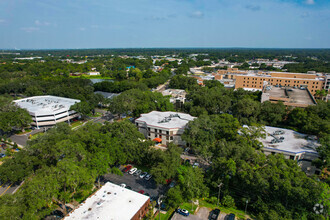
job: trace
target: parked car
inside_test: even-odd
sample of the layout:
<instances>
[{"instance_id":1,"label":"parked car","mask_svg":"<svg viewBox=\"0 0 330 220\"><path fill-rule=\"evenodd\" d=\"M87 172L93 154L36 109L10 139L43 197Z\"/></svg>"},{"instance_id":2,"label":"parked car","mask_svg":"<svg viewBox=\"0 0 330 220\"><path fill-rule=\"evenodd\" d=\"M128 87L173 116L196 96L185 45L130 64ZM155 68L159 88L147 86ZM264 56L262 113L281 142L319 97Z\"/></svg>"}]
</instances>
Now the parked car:
<instances>
[{"instance_id":1,"label":"parked car","mask_svg":"<svg viewBox=\"0 0 330 220\"><path fill-rule=\"evenodd\" d=\"M231 213L230 213L227 219L230 220L235 220L235 214Z\"/></svg>"},{"instance_id":2,"label":"parked car","mask_svg":"<svg viewBox=\"0 0 330 220\"><path fill-rule=\"evenodd\" d=\"M137 168L133 168L129 171L129 175L130 173L131 175L135 173L137 170Z\"/></svg>"},{"instance_id":3,"label":"parked car","mask_svg":"<svg viewBox=\"0 0 330 220\"><path fill-rule=\"evenodd\" d=\"M169 185L170 188L173 188L176 184L177 183L173 180Z\"/></svg>"},{"instance_id":4,"label":"parked car","mask_svg":"<svg viewBox=\"0 0 330 220\"><path fill-rule=\"evenodd\" d=\"M127 186L125 185L127 184L123 183L119 185L121 186L119 187L125 188Z\"/></svg>"},{"instance_id":5,"label":"parked car","mask_svg":"<svg viewBox=\"0 0 330 220\"><path fill-rule=\"evenodd\" d=\"M211 214L210 220L217 220L220 213L220 210L218 209L214 209Z\"/></svg>"},{"instance_id":6,"label":"parked car","mask_svg":"<svg viewBox=\"0 0 330 220\"><path fill-rule=\"evenodd\" d=\"M178 213L184 216L189 216L189 214L188 210L182 209L177 209L177 213Z\"/></svg>"},{"instance_id":7,"label":"parked car","mask_svg":"<svg viewBox=\"0 0 330 220\"><path fill-rule=\"evenodd\" d=\"M143 178L147 175L149 174L146 172L142 172L144 173L140 174L140 178Z\"/></svg>"},{"instance_id":8,"label":"parked car","mask_svg":"<svg viewBox=\"0 0 330 220\"><path fill-rule=\"evenodd\" d=\"M144 194L144 190L141 190L137 193Z\"/></svg>"},{"instance_id":9,"label":"parked car","mask_svg":"<svg viewBox=\"0 0 330 220\"><path fill-rule=\"evenodd\" d=\"M0 153L0 158L4 158L6 155L2 153Z\"/></svg>"},{"instance_id":10,"label":"parked car","mask_svg":"<svg viewBox=\"0 0 330 220\"><path fill-rule=\"evenodd\" d=\"M199 167L199 163L196 162L193 164L193 168L198 167Z\"/></svg>"},{"instance_id":11,"label":"parked car","mask_svg":"<svg viewBox=\"0 0 330 220\"><path fill-rule=\"evenodd\" d=\"M123 171L125 173L129 171L131 168L132 170L132 166L131 165L127 165Z\"/></svg>"},{"instance_id":12,"label":"parked car","mask_svg":"<svg viewBox=\"0 0 330 220\"><path fill-rule=\"evenodd\" d=\"M126 186L127 189L131 190L132 188L130 186Z\"/></svg>"},{"instance_id":13,"label":"parked car","mask_svg":"<svg viewBox=\"0 0 330 220\"><path fill-rule=\"evenodd\" d=\"M145 180L147 180L147 181L151 179L153 177L151 176L153 175L149 174L145 176Z\"/></svg>"},{"instance_id":14,"label":"parked car","mask_svg":"<svg viewBox=\"0 0 330 220\"><path fill-rule=\"evenodd\" d=\"M149 198L150 196L150 194L146 193L144 195L148 196Z\"/></svg>"},{"instance_id":15,"label":"parked car","mask_svg":"<svg viewBox=\"0 0 330 220\"><path fill-rule=\"evenodd\" d=\"M135 176L139 176L142 172L142 170L137 170L134 174Z\"/></svg>"}]
</instances>

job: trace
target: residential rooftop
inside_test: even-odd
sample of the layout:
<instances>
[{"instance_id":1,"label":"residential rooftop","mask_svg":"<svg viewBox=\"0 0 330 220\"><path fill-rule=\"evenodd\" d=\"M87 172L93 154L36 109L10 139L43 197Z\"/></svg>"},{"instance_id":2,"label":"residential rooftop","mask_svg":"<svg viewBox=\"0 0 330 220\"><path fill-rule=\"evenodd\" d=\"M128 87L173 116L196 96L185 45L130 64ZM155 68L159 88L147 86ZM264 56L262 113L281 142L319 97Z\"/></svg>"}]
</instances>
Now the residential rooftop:
<instances>
[{"instance_id":1,"label":"residential rooftop","mask_svg":"<svg viewBox=\"0 0 330 220\"><path fill-rule=\"evenodd\" d=\"M62 112L67 111L69 110L71 106L75 104L80 102L80 100L61 97L46 95L48 96L36 96L22 99L13 101L21 108L22 108L26 109L31 115L55 115Z\"/></svg>"},{"instance_id":2,"label":"residential rooftop","mask_svg":"<svg viewBox=\"0 0 330 220\"><path fill-rule=\"evenodd\" d=\"M82 220L86 219L113 220L128 220L133 218L134 216L149 199L149 197L128 189L124 188L112 183L108 182L103 186L99 190L84 201L78 208L74 210L70 213L63 219L68 220Z\"/></svg>"},{"instance_id":3,"label":"residential rooftop","mask_svg":"<svg viewBox=\"0 0 330 220\"><path fill-rule=\"evenodd\" d=\"M277 150L289 153L297 154L298 153L302 153L306 152L314 154L318 154L316 150L316 148L321 145L316 141L314 136L311 136L294 131L289 129L279 128L275 127L265 126L266 134L266 138L264 139L258 139L263 143L264 147L264 148L273 149L277 149ZM278 138L283 137L283 142L276 143L272 143L274 136ZM275 131L279 131L280 130L284 132L285 133L277 135L273 135Z\"/></svg>"},{"instance_id":4,"label":"residential rooftop","mask_svg":"<svg viewBox=\"0 0 330 220\"><path fill-rule=\"evenodd\" d=\"M145 123L149 126L165 128L166 129L176 129L184 128L188 122L193 120L197 117L194 117L188 114L175 112L166 112L152 111L152 112L145 114L141 114L141 117L135 120L136 122Z\"/></svg>"}]
</instances>

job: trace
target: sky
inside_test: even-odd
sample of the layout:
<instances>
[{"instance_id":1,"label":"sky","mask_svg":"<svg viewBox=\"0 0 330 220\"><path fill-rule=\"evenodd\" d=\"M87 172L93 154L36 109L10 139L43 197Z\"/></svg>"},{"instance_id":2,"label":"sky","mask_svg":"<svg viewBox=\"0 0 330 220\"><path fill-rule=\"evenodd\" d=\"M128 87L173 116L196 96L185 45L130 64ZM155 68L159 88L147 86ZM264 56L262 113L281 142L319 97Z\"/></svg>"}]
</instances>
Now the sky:
<instances>
[{"instance_id":1,"label":"sky","mask_svg":"<svg viewBox=\"0 0 330 220\"><path fill-rule=\"evenodd\" d=\"M0 0L0 48L5 49L66 49L89 48L125 48L208 47L289 48L330 48L330 0L55 0Z\"/></svg>"}]
</instances>

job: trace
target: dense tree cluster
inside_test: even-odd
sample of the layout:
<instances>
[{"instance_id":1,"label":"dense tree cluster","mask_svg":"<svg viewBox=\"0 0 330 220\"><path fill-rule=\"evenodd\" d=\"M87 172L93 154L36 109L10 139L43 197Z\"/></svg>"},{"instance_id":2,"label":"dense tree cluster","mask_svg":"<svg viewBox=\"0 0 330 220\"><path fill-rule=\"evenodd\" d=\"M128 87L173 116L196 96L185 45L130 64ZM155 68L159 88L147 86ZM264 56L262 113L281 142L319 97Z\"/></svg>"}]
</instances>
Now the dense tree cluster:
<instances>
[{"instance_id":1,"label":"dense tree cluster","mask_svg":"<svg viewBox=\"0 0 330 220\"><path fill-rule=\"evenodd\" d=\"M24 128L25 127L29 126L32 121L32 119L28 112L25 110L20 108L12 102L12 99L4 96L0 96L0 130L4 132L9 132L13 130L20 130Z\"/></svg>"},{"instance_id":2,"label":"dense tree cluster","mask_svg":"<svg viewBox=\"0 0 330 220\"><path fill-rule=\"evenodd\" d=\"M137 117L143 113L147 113L154 110L161 111L174 111L174 105L169 101L169 97L164 97L161 93L148 91L143 91L136 89L132 89L122 93L118 96L113 98L110 102L109 107L110 112L117 114L125 113Z\"/></svg>"},{"instance_id":3,"label":"dense tree cluster","mask_svg":"<svg viewBox=\"0 0 330 220\"><path fill-rule=\"evenodd\" d=\"M208 116L204 115L193 121L188 123L188 127L182 137L189 145L193 149L211 163L211 168L205 175L205 180L213 193L217 193L217 186L222 182L222 197L231 196L234 200L236 205L243 209L245 204L245 200L249 201L250 211L256 213L258 219L299 219L303 218L314 219L318 219L321 217L314 214L313 209L314 205L322 201L325 204L329 205L326 200L330 195L329 186L305 175L295 161L287 160L281 155L272 155L266 156L257 148L258 144L257 138L262 134L261 129L256 129L246 135L238 135L239 123L232 115L223 114L221 115L212 115ZM324 208L329 211L330 205Z\"/></svg>"},{"instance_id":4,"label":"dense tree cluster","mask_svg":"<svg viewBox=\"0 0 330 220\"><path fill-rule=\"evenodd\" d=\"M115 165L130 162L150 168L155 180L159 183L163 183L167 180L176 176L181 163L180 154L182 150L174 145L170 145L168 151L157 150L150 147L151 141L141 141L145 138L130 121L125 121L103 125L90 123L74 131L65 123L58 124L55 128L51 129L36 139L29 142L27 147L18 152L11 159L7 158L0 167L0 175L3 182L9 181L14 182L25 180L24 186L14 195L5 195L0 198L0 219L6 219L9 215L13 219L40 219L49 214L61 205L75 200L79 202L87 197L93 188L94 180L98 181L100 176L110 172L121 173Z\"/></svg>"}]
</instances>

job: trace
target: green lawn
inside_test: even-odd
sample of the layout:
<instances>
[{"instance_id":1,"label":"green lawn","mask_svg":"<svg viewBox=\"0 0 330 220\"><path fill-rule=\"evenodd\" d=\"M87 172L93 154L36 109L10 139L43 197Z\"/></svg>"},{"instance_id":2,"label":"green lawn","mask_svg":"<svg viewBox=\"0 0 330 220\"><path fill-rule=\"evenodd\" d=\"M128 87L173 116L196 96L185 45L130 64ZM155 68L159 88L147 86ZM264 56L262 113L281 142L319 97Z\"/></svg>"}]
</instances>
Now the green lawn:
<instances>
[{"instance_id":1,"label":"green lawn","mask_svg":"<svg viewBox=\"0 0 330 220\"><path fill-rule=\"evenodd\" d=\"M102 113L96 112L95 112L94 116L92 113L88 114L89 117L101 117L102 115Z\"/></svg>"},{"instance_id":2,"label":"green lawn","mask_svg":"<svg viewBox=\"0 0 330 220\"><path fill-rule=\"evenodd\" d=\"M40 132L42 133L33 134L35 135L30 135L29 138L31 140L36 139L38 137L43 135L45 133Z\"/></svg>"},{"instance_id":3,"label":"green lawn","mask_svg":"<svg viewBox=\"0 0 330 220\"><path fill-rule=\"evenodd\" d=\"M189 203L184 203L181 205L180 206L181 209L185 209L189 211L189 213L194 214L195 210L197 209L197 205L191 203L191 202Z\"/></svg>"},{"instance_id":4,"label":"green lawn","mask_svg":"<svg viewBox=\"0 0 330 220\"><path fill-rule=\"evenodd\" d=\"M175 210L172 208L171 208L165 213L167 214L164 214L160 213L160 219L163 220L168 220L170 218L172 214ZM156 215L154 218L154 220L158 220L159 219L159 215Z\"/></svg>"},{"instance_id":5,"label":"green lawn","mask_svg":"<svg viewBox=\"0 0 330 220\"><path fill-rule=\"evenodd\" d=\"M244 211L235 209L233 208L231 208L220 206L215 205L207 202L203 200L199 200L199 204L201 207L205 207L213 209L218 208L221 210L221 213L226 213L228 214L233 213L238 217L244 219L245 219L245 215ZM251 217L253 217L252 215Z\"/></svg>"},{"instance_id":6,"label":"green lawn","mask_svg":"<svg viewBox=\"0 0 330 220\"><path fill-rule=\"evenodd\" d=\"M85 122L81 121L75 121L77 122L72 122L70 126L71 126L71 129L73 129L83 124Z\"/></svg>"}]
</instances>

